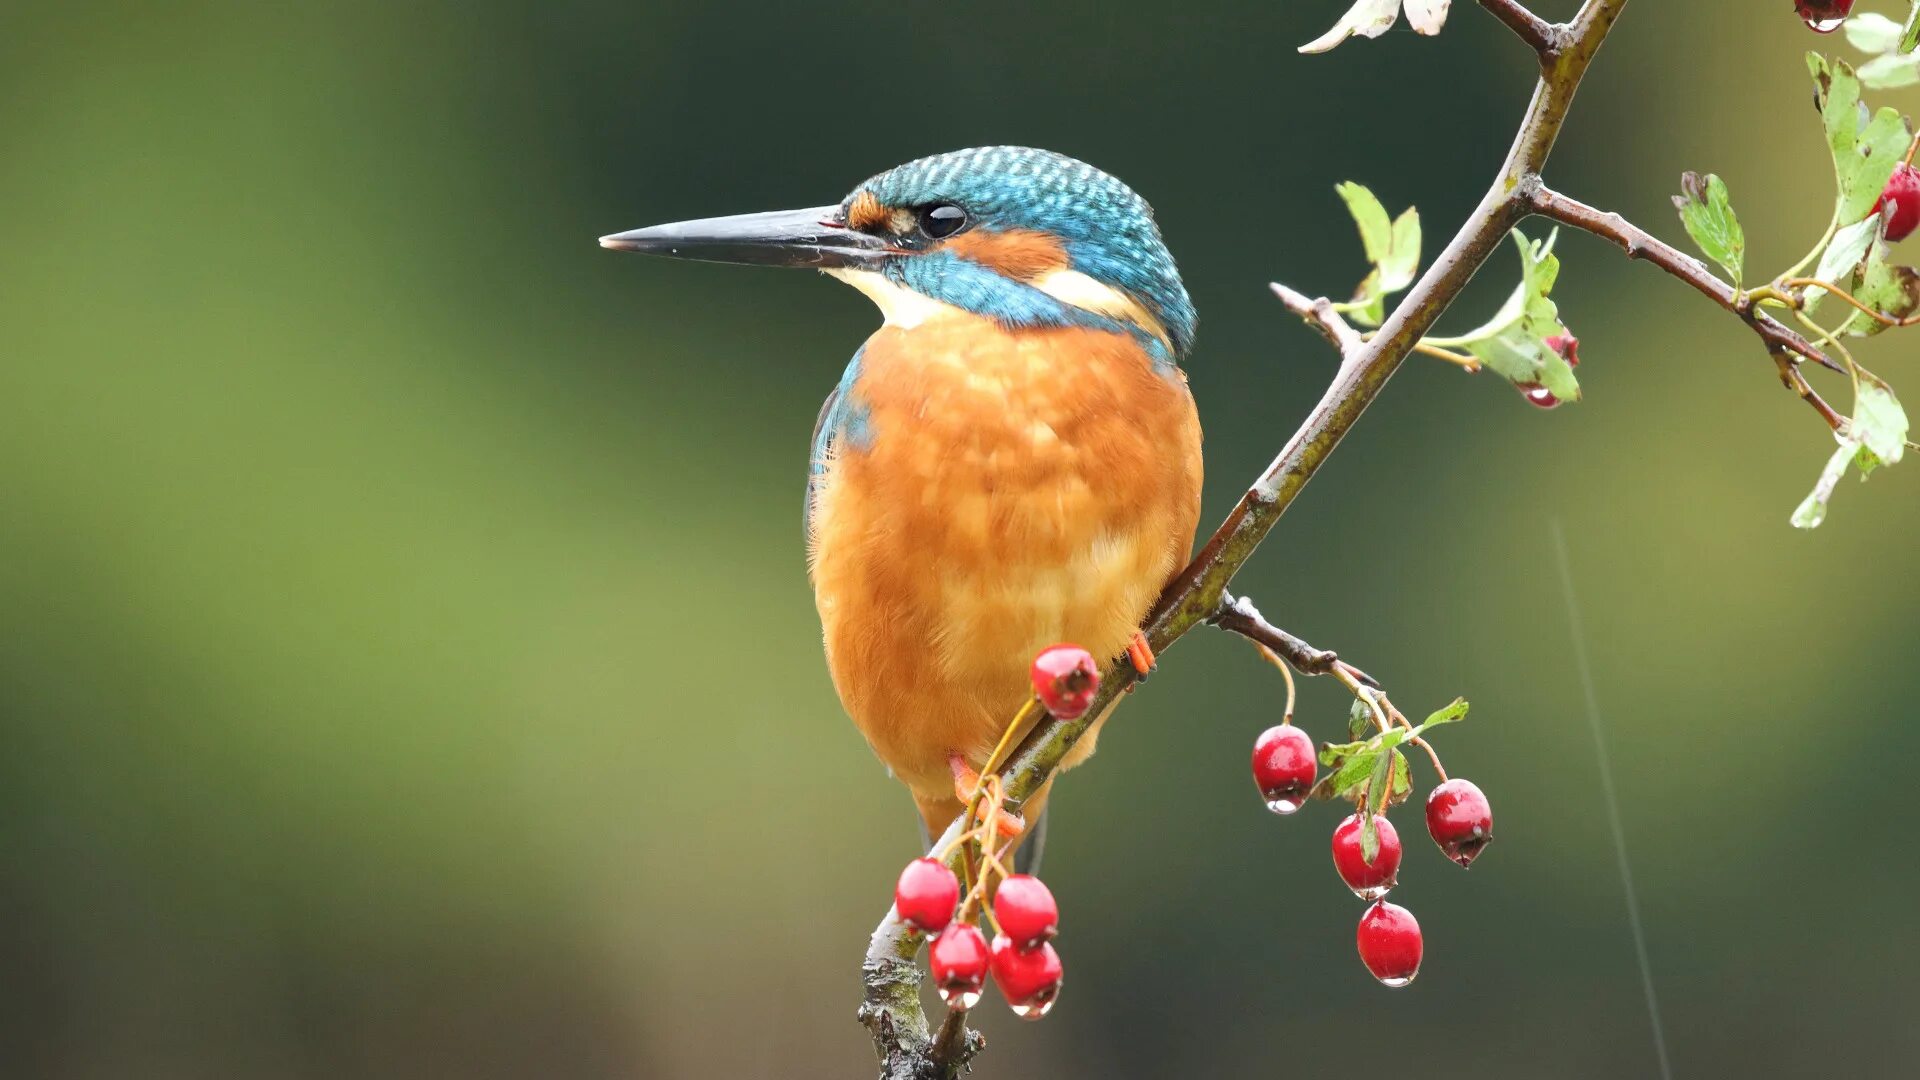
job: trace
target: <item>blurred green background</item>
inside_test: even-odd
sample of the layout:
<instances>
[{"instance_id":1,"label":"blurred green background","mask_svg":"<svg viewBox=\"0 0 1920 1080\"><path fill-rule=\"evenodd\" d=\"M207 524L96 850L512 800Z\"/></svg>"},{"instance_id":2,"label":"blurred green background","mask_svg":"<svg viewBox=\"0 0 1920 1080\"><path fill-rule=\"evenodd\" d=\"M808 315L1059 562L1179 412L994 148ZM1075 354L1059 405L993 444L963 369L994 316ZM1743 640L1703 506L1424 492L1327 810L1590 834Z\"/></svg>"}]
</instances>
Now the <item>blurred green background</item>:
<instances>
[{"instance_id":1,"label":"blurred green background","mask_svg":"<svg viewBox=\"0 0 1920 1080\"><path fill-rule=\"evenodd\" d=\"M0 1071L9 1077L841 1077L867 1074L871 1049L853 1020L859 955L916 836L909 806L839 711L821 660L798 523L806 444L818 403L877 316L858 294L812 275L657 262L598 250L595 235L681 217L824 203L898 160L986 142L1049 146L1109 168L1151 198L1204 318L1190 376L1208 430L1208 529L1307 411L1334 367L1328 350L1266 295L1269 278L1338 295L1364 270L1334 182L1365 181L1394 209L1418 201L1434 251L1491 177L1530 88L1528 59L1465 0L1439 42L1400 32L1314 59L1294 55L1346 2L1199 5L466 3L14 5L0 14L0 203L6 220L0 339ZM1920 500L1907 467L1843 489L1818 533L1786 525L1833 445L1738 322L1593 239L1566 236L1560 303L1583 342L1585 403L1542 414L1499 383L1415 358L1240 579L1273 618L1383 676L1410 711L1469 696L1473 718L1441 739L1450 764L1492 794L1500 843L1467 875L1413 841L1398 894L1427 928L1427 968L1411 991L1379 989L1352 955L1357 905L1327 867L1328 808L1280 822L1262 811L1244 771L1251 738L1279 716L1281 686L1245 646L1208 631L1185 641L1056 796L1048 877L1064 906L1069 989L1045 1025L986 1009L982 1076L1288 1076L1613 1077L1651 1075L1654 1057L1549 537L1554 518L1568 531L1669 1040L1679 1076L1897 1075L1920 1053L1907 763ZM1679 238L1668 197L1686 167L1727 176L1762 270L1786 266L1820 232L1830 184L1800 53L1818 46L1781 0L1632 4L1581 98L1550 175L1562 188ZM1514 279L1505 252L1443 326L1476 324ZM1346 713L1337 685L1304 685L1303 723L1331 736ZM1911 393L1913 344L1883 339L1862 355Z\"/></svg>"}]
</instances>

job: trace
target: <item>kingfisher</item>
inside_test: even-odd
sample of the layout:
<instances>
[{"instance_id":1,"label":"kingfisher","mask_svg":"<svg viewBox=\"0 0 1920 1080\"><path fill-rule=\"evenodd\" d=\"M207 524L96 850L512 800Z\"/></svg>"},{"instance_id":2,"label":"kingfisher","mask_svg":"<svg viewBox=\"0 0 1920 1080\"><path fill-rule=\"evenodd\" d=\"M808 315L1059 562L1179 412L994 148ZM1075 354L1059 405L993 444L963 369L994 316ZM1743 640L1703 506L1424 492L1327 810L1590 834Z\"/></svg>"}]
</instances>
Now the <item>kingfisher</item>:
<instances>
[{"instance_id":1,"label":"kingfisher","mask_svg":"<svg viewBox=\"0 0 1920 1080\"><path fill-rule=\"evenodd\" d=\"M1039 149L997 145L927 156L872 176L835 205L685 221L604 236L602 247L703 261L815 268L854 287L878 305L884 323L856 352L820 410L812 442L804 511L808 564L832 680L844 708L882 762L910 789L929 838L959 817L993 748L1031 695L1029 664L1047 645L1071 641L1105 658L1126 655L1143 675L1153 664L1140 627L1163 586L1188 560L1198 519L1202 479L1201 428L1182 365L1193 344L1197 315L1148 204L1121 180L1073 158ZM1014 827L1030 837L1041 831L1047 789L1030 797ZM1092 755L1103 713L1062 765L1068 768Z\"/></svg>"}]
</instances>

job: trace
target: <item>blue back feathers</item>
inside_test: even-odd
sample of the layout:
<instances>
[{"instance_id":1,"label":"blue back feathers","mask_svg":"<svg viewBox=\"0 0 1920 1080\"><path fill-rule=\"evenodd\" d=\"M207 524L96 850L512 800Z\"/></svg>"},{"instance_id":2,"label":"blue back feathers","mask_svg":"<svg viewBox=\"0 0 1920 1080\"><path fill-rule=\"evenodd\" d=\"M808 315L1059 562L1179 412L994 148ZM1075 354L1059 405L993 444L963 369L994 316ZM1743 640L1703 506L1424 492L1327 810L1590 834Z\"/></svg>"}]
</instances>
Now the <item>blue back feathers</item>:
<instances>
[{"instance_id":1,"label":"blue back feathers","mask_svg":"<svg viewBox=\"0 0 1920 1080\"><path fill-rule=\"evenodd\" d=\"M1172 343L1176 361L1191 349L1197 316L1147 203L1119 179L1072 158L1045 150L1003 146L968 149L919 159L881 173L854 189L847 202L867 192L889 207L920 207L952 202L966 211L974 229L1040 231L1061 240L1073 270L1132 295L1161 321ZM979 265L938 250L897 259L888 275L917 292L1017 325L1120 324L1066 304L1038 290L1004 278Z\"/></svg>"}]
</instances>

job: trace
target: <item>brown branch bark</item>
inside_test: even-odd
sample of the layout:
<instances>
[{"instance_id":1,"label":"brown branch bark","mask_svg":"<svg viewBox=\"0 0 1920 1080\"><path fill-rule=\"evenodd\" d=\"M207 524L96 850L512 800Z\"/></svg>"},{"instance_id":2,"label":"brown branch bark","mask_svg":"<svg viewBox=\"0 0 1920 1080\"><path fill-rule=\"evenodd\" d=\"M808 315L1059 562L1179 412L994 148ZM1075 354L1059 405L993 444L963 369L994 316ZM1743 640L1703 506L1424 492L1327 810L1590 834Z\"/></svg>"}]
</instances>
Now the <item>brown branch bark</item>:
<instances>
[{"instance_id":1,"label":"brown branch bark","mask_svg":"<svg viewBox=\"0 0 1920 1080\"><path fill-rule=\"evenodd\" d=\"M1496 17L1544 58L1557 51L1565 43L1562 29L1536 15L1518 0L1479 0L1480 6Z\"/></svg>"},{"instance_id":2,"label":"brown branch bark","mask_svg":"<svg viewBox=\"0 0 1920 1080\"><path fill-rule=\"evenodd\" d=\"M1314 317L1315 325L1342 349L1343 361L1330 387L1281 452L1244 495L1190 564L1168 585L1144 625L1152 650L1161 654L1193 628L1222 615L1230 581L1411 352L1519 220L1532 211L1530 200L1582 79L1628 0L1587 0L1570 23L1550 28L1558 46L1542 54L1541 76L1504 164L1476 210L1375 334L1350 346L1338 328ZM919 970L913 959L923 939L890 911L873 935L863 970L865 995L859 1016L872 1032L884 1080L944 1080L958 1075L978 1045L964 1039L965 1054L945 1054L932 1038L919 1000ZM1130 664L1110 665L1092 708L1078 721L1042 720L1016 751L1003 773L1009 809L1014 810L1053 776L1062 758L1135 678ZM1495 15L1525 10L1518 3L1492 3ZM958 836L963 822L956 819L935 847Z\"/></svg>"},{"instance_id":3,"label":"brown branch bark","mask_svg":"<svg viewBox=\"0 0 1920 1080\"><path fill-rule=\"evenodd\" d=\"M1701 263L1635 225L1617 213L1603 212L1542 185L1529 190L1527 202L1531 213L1613 242L1630 258L1648 262L1690 286L1748 324L1774 354L1789 353L1836 371L1846 370L1817 347L1758 307L1736 287L1713 274ZM1841 422L1832 408L1795 372L1788 376L1791 365L1783 370L1783 380L1818 412L1837 431Z\"/></svg>"}]
</instances>

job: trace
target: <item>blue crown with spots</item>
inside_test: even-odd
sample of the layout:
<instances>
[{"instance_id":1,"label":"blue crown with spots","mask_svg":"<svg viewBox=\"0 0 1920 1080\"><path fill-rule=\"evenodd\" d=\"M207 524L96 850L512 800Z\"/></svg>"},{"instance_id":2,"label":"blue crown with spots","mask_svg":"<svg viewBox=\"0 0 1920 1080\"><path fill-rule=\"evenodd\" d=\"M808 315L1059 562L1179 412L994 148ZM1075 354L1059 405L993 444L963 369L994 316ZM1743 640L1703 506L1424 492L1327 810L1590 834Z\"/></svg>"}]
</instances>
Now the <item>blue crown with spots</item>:
<instances>
[{"instance_id":1,"label":"blue crown with spots","mask_svg":"<svg viewBox=\"0 0 1920 1080\"><path fill-rule=\"evenodd\" d=\"M1081 161L1053 152L1025 147L999 146L963 150L917 159L874 176L850 193L849 201L866 191L887 206L910 207L949 203L962 207L979 228L1039 231L1060 239L1074 270L1131 295L1148 308L1165 327L1177 356L1184 356L1191 346L1198 318L1147 202L1120 180ZM943 292L965 283L946 280Z\"/></svg>"}]
</instances>

